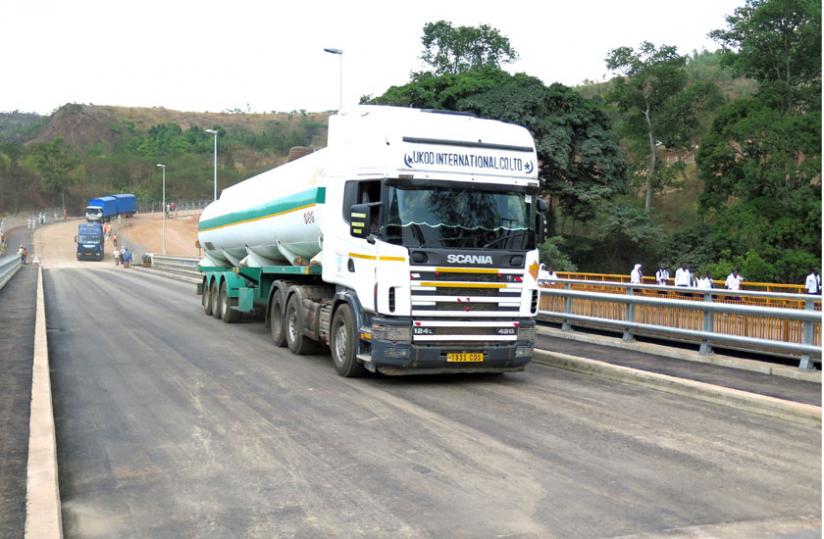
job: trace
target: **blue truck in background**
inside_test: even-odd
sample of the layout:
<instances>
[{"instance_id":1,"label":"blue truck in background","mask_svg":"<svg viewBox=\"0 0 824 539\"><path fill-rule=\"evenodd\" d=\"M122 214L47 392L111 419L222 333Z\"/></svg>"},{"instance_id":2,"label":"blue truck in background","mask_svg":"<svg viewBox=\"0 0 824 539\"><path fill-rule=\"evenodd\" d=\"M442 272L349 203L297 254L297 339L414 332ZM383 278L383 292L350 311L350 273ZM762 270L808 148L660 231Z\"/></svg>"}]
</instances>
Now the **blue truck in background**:
<instances>
[{"instance_id":1,"label":"blue truck in background","mask_svg":"<svg viewBox=\"0 0 824 539\"><path fill-rule=\"evenodd\" d=\"M108 222L114 217L121 215L125 217L131 217L137 212L136 199L134 194L125 193L94 198L90 199L86 205L85 214L87 220L91 222Z\"/></svg>"},{"instance_id":2,"label":"blue truck in background","mask_svg":"<svg viewBox=\"0 0 824 539\"><path fill-rule=\"evenodd\" d=\"M110 195L116 199L117 214L126 217L131 217L135 214L137 209L136 202L136 198L134 194L114 194L116 195Z\"/></svg>"},{"instance_id":3,"label":"blue truck in background","mask_svg":"<svg viewBox=\"0 0 824 539\"><path fill-rule=\"evenodd\" d=\"M88 222L79 224L78 229L78 233L75 239L77 250L77 260L103 260L104 256L104 236L102 226L100 222Z\"/></svg>"}]
</instances>

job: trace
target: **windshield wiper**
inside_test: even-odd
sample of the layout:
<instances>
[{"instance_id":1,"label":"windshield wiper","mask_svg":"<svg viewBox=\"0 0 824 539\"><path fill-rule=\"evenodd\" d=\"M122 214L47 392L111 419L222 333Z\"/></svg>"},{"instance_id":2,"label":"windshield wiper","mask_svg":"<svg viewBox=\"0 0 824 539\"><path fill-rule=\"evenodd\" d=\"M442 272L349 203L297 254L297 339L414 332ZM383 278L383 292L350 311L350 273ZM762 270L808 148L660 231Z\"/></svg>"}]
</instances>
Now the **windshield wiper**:
<instances>
[{"instance_id":1,"label":"windshield wiper","mask_svg":"<svg viewBox=\"0 0 824 539\"><path fill-rule=\"evenodd\" d=\"M419 243L419 247L425 246L425 237L420 226L415 223L410 223L410 229L412 230L413 234Z\"/></svg>"},{"instance_id":2,"label":"windshield wiper","mask_svg":"<svg viewBox=\"0 0 824 539\"><path fill-rule=\"evenodd\" d=\"M499 237L485 244L482 249L491 247L493 245L504 240L510 239L514 236L525 233L524 229L518 231L514 231Z\"/></svg>"}]
</instances>

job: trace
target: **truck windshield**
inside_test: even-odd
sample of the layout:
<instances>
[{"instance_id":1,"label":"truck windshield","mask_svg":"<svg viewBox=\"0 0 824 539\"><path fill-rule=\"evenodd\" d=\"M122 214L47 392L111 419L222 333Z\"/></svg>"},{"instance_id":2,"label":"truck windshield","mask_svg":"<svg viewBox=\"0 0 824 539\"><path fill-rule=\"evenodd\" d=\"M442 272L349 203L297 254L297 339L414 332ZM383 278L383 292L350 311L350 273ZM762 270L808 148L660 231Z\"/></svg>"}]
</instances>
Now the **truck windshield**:
<instances>
[{"instance_id":1,"label":"truck windshield","mask_svg":"<svg viewBox=\"0 0 824 539\"><path fill-rule=\"evenodd\" d=\"M79 243L100 243L100 235L80 234L78 240Z\"/></svg>"},{"instance_id":2,"label":"truck windshield","mask_svg":"<svg viewBox=\"0 0 824 539\"><path fill-rule=\"evenodd\" d=\"M466 188L450 186L398 186L388 185L385 205L386 211L386 223L383 236L387 242L410 247L442 247L468 249L496 249L525 250L530 248L531 238L529 195L519 192L484 190L475 185Z\"/></svg>"}]
</instances>

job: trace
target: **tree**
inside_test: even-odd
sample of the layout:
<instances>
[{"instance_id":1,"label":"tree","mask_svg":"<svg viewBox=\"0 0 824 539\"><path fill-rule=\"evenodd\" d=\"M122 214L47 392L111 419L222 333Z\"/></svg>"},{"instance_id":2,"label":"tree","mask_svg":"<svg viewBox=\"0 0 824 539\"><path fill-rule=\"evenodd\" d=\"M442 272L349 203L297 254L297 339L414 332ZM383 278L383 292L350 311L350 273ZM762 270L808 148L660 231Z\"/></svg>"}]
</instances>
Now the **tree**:
<instances>
[{"instance_id":1,"label":"tree","mask_svg":"<svg viewBox=\"0 0 824 539\"><path fill-rule=\"evenodd\" d=\"M643 175L645 196L644 201L644 211L650 211L653 189L663 185L667 174L659 174L658 147L677 149L689 148L693 137L701 130L698 110L717 107L722 99L716 86L711 83L702 83L689 86L686 71L686 58L678 54L676 47L664 45L657 47L649 42L643 42L637 51L629 47L622 47L609 51L606 61L609 69L620 71L624 76L614 80L608 99L616 104L622 116L621 131L630 142L630 150L636 155L645 156L646 166Z\"/></svg>"},{"instance_id":2,"label":"tree","mask_svg":"<svg viewBox=\"0 0 824 539\"><path fill-rule=\"evenodd\" d=\"M736 73L759 81L761 98L774 104L787 111L794 107L814 108L816 103L820 106L821 80L821 2L816 0L747 0L745 5L726 18L728 28L711 31L710 36L722 46L723 62L734 69Z\"/></svg>"},{"instance_id":3,"label":"tree","mask_svg":"<svg viewBox=\"0 0 824 539\"><path fill-rule=\"evenodd\" d=\"M498 30L484 24L478 27L466 26L453 27L450 22L441 20L424 24L422 40L424 48L421 59L433 67L435 74L459 74L473 69L500 68L501 63L509 63L518 59L518 54L511 46L508 38L500 34Z\"/></svg>"},{"instance_id":4,"label":"tree","mask_svg":"<svg viewBox=\"0 0 824 539\"><path fill-rule=\"evenodd\" d=\"M496 119L518 124L528 128L535 140L539 163L539 174L543 190L555 200L565 213L580 221L593 219L598 203L624 191L626 186L626 163L616 137L612 134L609 120L598 102L586 99L570 88L556 83L547 88L539 79L523 74L511 75L499 69L482 69L453 74L435 75L431 73L414 74L409 84L391 88L382 96L371 99L367 103L455 110L472 112L481 117Z\"/></svg>"},{"instance_id":5,"label":"tree","mask_svg":"<svg viewBox=\"0 0 824 539\"><path fill-rule=\"evenodd\" d=\"M62 138L57 138L50 142L33 145L30 151L30 157L35 168L40 172L47 188L52 191L59 191L61 195L61 205L65 212L65 189L76 181L75 173L80 161L79 157L65 144Z\"/></svg>"},{"instance_id":6,"label":"tree","mask_svg":"<svg viewBox=\"0 0 824 539\"><path fill-rule=\"evenodd\" d=\"M20 164L24 152L21 145L13 143L0 144L0 181L0 188L7 192L11 201L11 207L9 208L13 214L17 214L19 210L20 191L25 179L25 173Z\"/></svg>"},{"instance_id":7,"label":"tree","mask_svg":"<svg viewBox=\"0 0 824 539\"><path fill-rule=\"evenodd\" d=\"M756 78L759 87L754 97L733 102L721 109L701 143L697 161L704 188L700 201L700 210L706 220L714 222L714 233L727 239L729 247L721 261L746 261L763 277L797 280L810 271L811 261L820 266L821 238L821 120L820 97L811 95L810 88L820 88L821 56L820 31L812 32L810 28L820 28L821 7L810 2L791 0L751 0L727 19L729 28L711 33L726 47L725 61L740 71Z\"/></svg>"}]
</instances>

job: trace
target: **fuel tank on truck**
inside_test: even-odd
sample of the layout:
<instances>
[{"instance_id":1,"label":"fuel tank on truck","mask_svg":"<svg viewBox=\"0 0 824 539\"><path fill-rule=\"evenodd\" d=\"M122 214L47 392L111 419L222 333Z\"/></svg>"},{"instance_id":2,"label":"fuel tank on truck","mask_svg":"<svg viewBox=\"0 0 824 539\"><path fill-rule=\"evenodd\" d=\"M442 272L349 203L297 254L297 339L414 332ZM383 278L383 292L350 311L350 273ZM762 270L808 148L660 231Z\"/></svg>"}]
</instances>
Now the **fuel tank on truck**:
<instances>
[{"instance_id":1,"label":"fuel tank on truck","mask_svg":"<svg viewBox=\"0 0 824 539\"><path fill-rule=\"evenodd\" d=\"M223 190L219 199L207 206L202 213L198 226L198 241L206 256L201 262L202 266L242 266L256 267L287 264L306 265L321 251L320 223L326 192L324 173L328 149L322 149L276 168L262 173Z\"/></svg>"}]
</instances>

